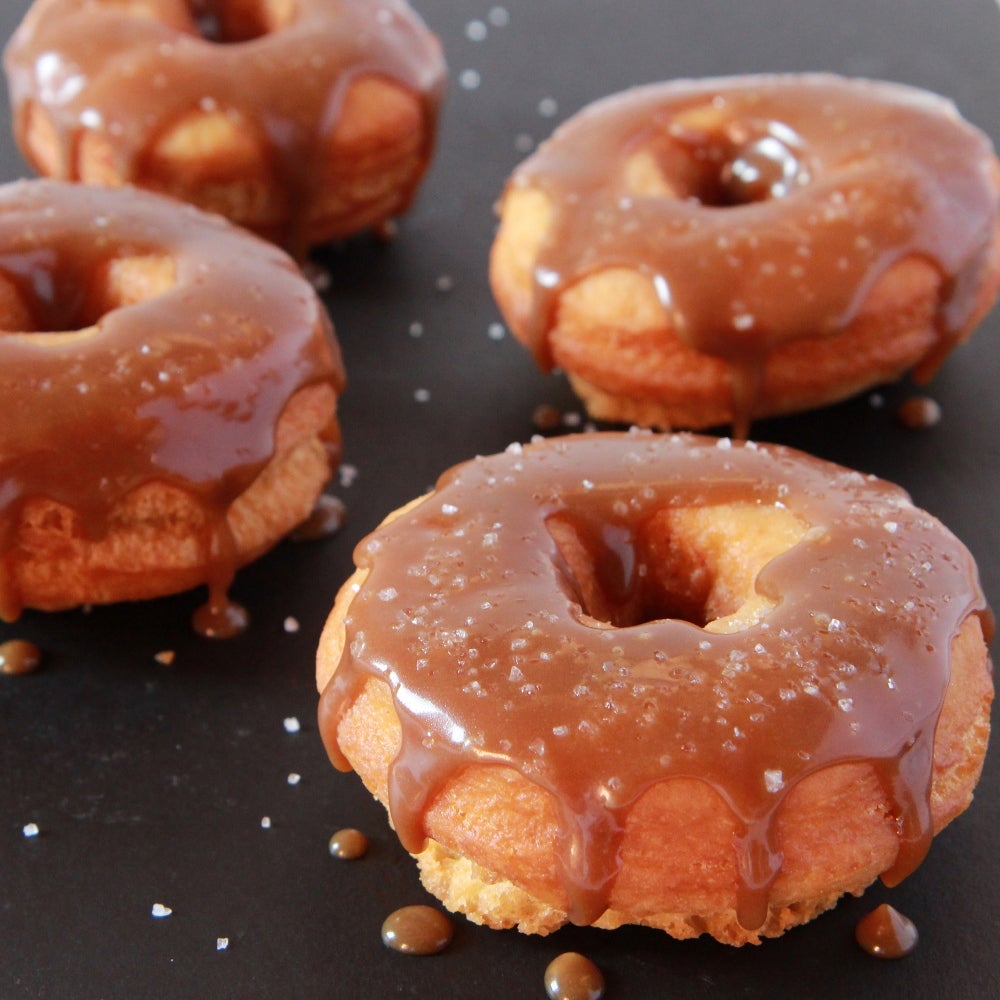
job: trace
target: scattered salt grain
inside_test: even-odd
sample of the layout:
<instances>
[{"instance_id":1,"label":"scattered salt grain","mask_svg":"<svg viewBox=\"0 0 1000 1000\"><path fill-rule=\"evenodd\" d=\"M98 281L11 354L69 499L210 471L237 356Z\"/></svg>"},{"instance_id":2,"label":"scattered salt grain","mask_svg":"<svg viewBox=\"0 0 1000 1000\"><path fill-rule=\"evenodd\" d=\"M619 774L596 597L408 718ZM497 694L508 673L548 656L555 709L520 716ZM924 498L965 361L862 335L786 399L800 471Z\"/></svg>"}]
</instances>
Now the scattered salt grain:
<instances>
[{"instance_id":1,"label":"scattered salt grain","mask_svg":"<svg viewBox=\"0 0 1000 1000\"><path fill-rule=\"evenodd\" d=\"M228 949L229 945L229 937L218 937L216 943L216 951L224 951Z\"/></svg>"},{"instance_id":2,"label":"scattered salt grain","mask_svg":"<svg viewBox=\"0 0 1000 1000\"><path fill-rule=\"evenodd\" d=\"M38 836L40 831L38 825L32 821L23 826L22 831L24 838L33 838Z\"/></svg>"},{"instance_id":3,"label":"scattered salt grain","mask_svg":"<svg viewBox=\"0 0 1000 1000\"><path fill-rule=\"evenodd\" d=\"M272 825L271 817L267 816L262 816L260 823L260 827L263 829L270 829Z\"/></svg>"},{"instance_id":4,"label":"scattered salt grain","mask_svg":"<svg viewBox=\"0 0 1000 1000\"><path fill-rule=\"evenodd\" d=\"M347 488L351 486L356 480L358 475L358 471L357 467L351 464L342 464L339 470L339 482L342 487Z\"/></svg>"},{"instance_id":5,"label":"scattered salt grain","mask_svg":"<svg viewBox=\"0 0 1000 1000\"><path fill-rule=\"evenodd\" d=\"M550 118L555 116L558 112L558 103L553 97L545 97L539 101L537 108L539 114L543 117Z\"/></svg>"},{"instance_id":6,"label":"scattered salt grain","mask_svg":"<svg viewBox=\"0 0 1000 1000\"><path fill-rule=\"evenodd\" d=\"M429 401L431 397L431 394L429 390L425 388L419 388L414 391L414 400L418 403L425 403Z\"/></svg>"},{"instance_id":7,"label":"scattered salt grain","mask_svg":"<svg viewBox=\"0 0 1000 1000\"><path fill-rule=\"evenodd\" d=\"M495 6L488 12L488 19L491 25L498 27L504 27L510 24L510 13L504 6Z\"/></svg>"},{"instance_id":8,"label":"scattered salt grain","mask_svg":"<svg viewBox=\"0 0 1000 1000\"><path fill-rule=\"evenodd\" d=\"M286 633L293 634L298 632L300 628L300 623L294 616L288 616L284 619L283 628Z\"/></svg>"},{"instance_id":9,"label":"scattered salt grain","mask_svg":"<svg viewBox=\"0 0 1000 1000\"><path fill-rule=\"evenodd\" d=\"M301 780L301 775L297 773L293 772L287 776L287 783L292 786L295 786L299 784Z\"/></svg>"},{"instance_id":10,"label":"scattered salt grain","mask_svg":"<svg viewBox=\"0 0 1000 1000\"><path fill-rule=\"evenodd\" d=\"M465 90L473 90L478 89L481 83L481 75L476 69L469 68L461 71L458 77L459 85Z\"/></svg>"},{"instance_id":11,"label":"scattered salt grain","mask_svg":"<svg viewBox=\"0 0 1000 1000\"><path fill-rule=\"evenodd\" d=\"M465 35L469 40L478 42L483 40L487 37L488 31L487 26L482 20L470 20L465 27Z\"/></svg>"},{"instance_id":12,"label":"scattered salt grain","mask_svg":"<svg viewBox=\"0 0 1000 1000\"><path fill-rule=\"evenodd\" d=\"M505 327L500 322L492 322L489 326L487 331L489 338L495 341L503 339L505 335Z\"/></svg>"},{"instance_id":13,"label":"scattered salt grain","mask_svg":"<svg viewBox=\"0 0 1000 1000\"><path fill-rule=\"evenodd\" d=\"M301 727L298 718L293 716L291 717L286 717L283 721L283 725L284 729L287 733L294 734L299 732Z\"/></svg>"},{"instance_id":14,"label":"scattered salt grain","mask_svg":"<svg viewBox=\"0 0 1000 1000\"><path fill-rule=\"evenodd\" d=\"M410 324L408 332L410 336L416 339L421 337L424 332L424 324L418 321L415 321Z\"/></svg>"},{"instance_id":15,"label":"scattered salt grain","mask_svg":"<svg viewBox=\"0 0 1000 1000\"><path fill-rule=\"evenodd\" d=\"M173 913L172 908L161 903L158 902L153 904L151 911L151 915L155 918L164 918L169 916Z\"/></svg>"},{"instance_id":16,"label":"scattered salt grain","mask_svg":"<svg viewBox=\"0 0 1000 1000\"><path fill-rule=\"evenodd\" d=\"M436 280L435 285L438 291L443 292L449 292L454 286L454 280L449 274L441 274Z\"/></svg>"}]
</instances>

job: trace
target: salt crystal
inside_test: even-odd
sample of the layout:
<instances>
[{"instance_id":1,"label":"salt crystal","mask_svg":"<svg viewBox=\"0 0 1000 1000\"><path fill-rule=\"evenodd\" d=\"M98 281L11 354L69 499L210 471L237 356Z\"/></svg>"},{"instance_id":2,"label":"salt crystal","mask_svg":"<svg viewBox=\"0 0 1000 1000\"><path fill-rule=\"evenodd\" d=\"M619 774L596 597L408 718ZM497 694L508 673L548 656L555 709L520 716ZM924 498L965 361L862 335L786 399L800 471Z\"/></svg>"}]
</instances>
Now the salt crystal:
<instances>
[{"instance_id":1,"label":"salt crystal","mask_svg":"<svg viewBox=\"0 0 1000 1000\"><path fill-rule=\"evenodd\" d=\"M32 821L23 826L22 831L24 838L33 838L38 836L40 831L38 825Z\"/></svg>"},{"instance_id":2,"label":"salt crystal","mask_svg":"<svg viewBox=\"0 0 1000 1000\"><path fill-rule=\"evenodd\" d=\"M162 918L170 916L173 912L171 908L161 903L154 903L151 910L151 913L154 918Z\"/></svg>"},{"instance_id":3,"label":"salt crystal","mask_svg":"<svg viewBox=\"0 0 1000 1000\"><path fill-rule=\"evenodd\" d=\"M293 772L288 775L287 779L287 783L292 786L295 786L299 784L301 780L301 775Z\"/></svg>"},{"instance_id":4,"label":"salt crystal","mask_svg":"<svg viewBox=\"0 0 1000 1000\"><path fill-rule=\"evenodd\" d=\"M475 90L481 85L481 77L478 71L470 68L461 71L458 78L460 86L466 90Z\"/></svg>"},{"instance_id":5,"label":"salt crystal","mask_svg":"<svg viewBox=\"0 0 1000 1000\"><path fill-rule=\"evenodd\" d=\"M429 401L431 396L430 391L425 388L419 388L414 391L414 400L419 403L425 403Z\"/></svg>"},{"instance_id":6,"label":"salt crystal","mask_svg":"<svg viewBox=\"0 0 1000 1000\"><path fill-rule=\"evenodd\" d=\"M782 770L772 769L764 770L764 775L765 787L769 793L774 794L780 791L784 787L783 774Z\"/></svg>"},{"instance_id":7,"label":"salt crystal","mask_svg":"<svg viewBox=\"0 0 1000 1000\"><path fill-rule=\"evenodd\" d=\"M218 937L216 943L216 947L217 951L223 951L228 949L229 945L229 937Z\"/></svg>"},{"instance_id":8,"label":"salt crystal","mask_svg":"<svg viewBox=\"0 0 1000 1000\"><path fill-rule=\"evenodd\" d=\"M488 30L486 25L483 21L477 20L472 20L467 23L465 27L465 34L468 39L472 41L483 41L487 36Z\"/></svg>"},{"instance_id":9,"label":"salt crystal","mask_svg":"<svg viewBox=\"0 0 1000 1000\"><path fill-rule=\"evenodd\" d=\"M493 322L488 327L487 332L490 339L497 341L502 339L505 335L505 327L500 322Z\"/></svg>"},{"instance_id":10,"label":"salt crystal","mask_svg":"<svg viewBox=\"0 0 1000 1000\"><path fill-rule=\"evenodd\" d=\"M558 105L556 100L551 97L545 97L539 101L537 108L539 114L543 117L552 118L558 113Z\"/></svg>"},{"instance_id":11,"label":"salt crystal","mask_svg":"<svg viewBox=\"0 0 1000 1000\"><path fill-rule=\"evenodd\" d=\"M268 816L263 816L260 821L260 825L262 829L270 829L272 824L271 818Z\"/></svg>"},{"instance_id":12,"label":"salt crystal","mask_svg":"<svg viewBox=\"0 0 1000 1000\"><path fill-rule=\"evenodd\" d=\"M294 616L287 616L284 620L283 625L284 631L291 634L299 632L300 627L300 623Z\"/></svg>"},{"instance_id":13,"label":"salt crystal","mask_svg":"<svg viewBox=\"0 0 1000 1000\"><path fill-rule=\"evenodd\" d=\"M298 718L293 716L291 717L286 717L283 721L283 726L286 732L291 734L298 733L301 727Z\"/></svg>"}]
</instances>

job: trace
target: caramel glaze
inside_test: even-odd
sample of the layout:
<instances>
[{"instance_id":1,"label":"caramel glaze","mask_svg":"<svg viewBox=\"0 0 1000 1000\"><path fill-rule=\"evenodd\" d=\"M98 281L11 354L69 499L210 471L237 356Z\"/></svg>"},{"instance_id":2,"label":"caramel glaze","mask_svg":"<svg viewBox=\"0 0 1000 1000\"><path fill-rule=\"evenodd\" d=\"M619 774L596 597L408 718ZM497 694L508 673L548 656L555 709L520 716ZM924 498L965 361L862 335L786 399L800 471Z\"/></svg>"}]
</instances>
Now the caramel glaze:
<instances>
[{"instance_id":1,"label":"caramel glaze","mask_svg":"<svg viewBox=\"0 0 1000 1000\"><path fill-rule=\"evenodd\" d=\"M35 180L0 186L0 275L12 281L34 322L33 331L0 331L0 398L5 409L0 424L0 619L15 620L23 603L4 561L16 539L22 507L33 497L47 497L75 511L86 537L102 537L114 507L136 487L155 481L178 485L197 499L208 515L210 609L226 617L225 593L236 567L233 540L225 519L229 506L250 484L272 456L275 425L289 399L304 386L328 381L339 392L344 376L337 346L323 306L286 253L217 218L149 192ZM159 295L89 316L89 292L99 269L115 259L148 256L173 261L173 286ZM334 421L327 432L332 460L339 456L339 435Z\"/></svg>"},{"instance_id":2,"label":"caramel glaze","mask_svg":"<svg viewBox=\"0 0 1000 1000\"><path fill-rule=\"evenodd\" d=\"M783 862L772 841L772 825L787 793L805 776L843 761L871 761L898 820L899 856L882 878L894 884L919 865L933 835L928 800L935 726L949 679L950 642L970 612L989 618L974 563L964 546L896 486L784 449L696 437L632 434L586 434L527 446L458 466L440 478L436 491L358 545L356 560L369 574L349 607L344 657L320 699L320 728L334 765L350 768L337 743L338 723L369 676L390 685L402 728L402 747L388 774L390 816L404 846L415 854L425 846L424 812L451 776L476 763L507 764L553 795L561 818L560 862L572 921L591 924L606 908L617 871L617 850L630 806L653 784L672 778L699 778L717 791L738 820L739 921L750 930L766 919L769 889ZM811 527L802 541L764 567L755 588L777 604L759 623L734 634L717 634L663 613L670 595L652 592L646 554L637 543L641 526L659 509L734 502L785 506ZM569 519L584 540L619 624L613 627L589 618L546 522Z\"/></svg>"},{"instance_id":3,"label":"caramel glaze","mask_svg":"<svg viewBox=\"0 0 1000 1000\"><path fill-rule=\"evenodd\" d=\"M238 29L246 30L246 15L225 16L232 0L153 0L152 15L100 0L38 0L6 47L5 60L16 124L26 101L34 95L48 111L58 132L62 161L57 178L77 181L75 155L78 137L83 129L98 129L111 147L117 175L134 182L141 172L143 158L162 131L198 108L236 111L255 124L271 146L272 165L291 196L292 221L282 243L304 256L302 225L312 199L312 186L318 178L318 152L337 125L340 106L349 83L362 76L379 76L398 82L422 99L427 124L423 160L429 162L445 70L438 42L403 0L295 0L286 24L268 33L241 39ZM232 20L233 39L213 36Z\"/></svg>"},{"instance_id":4,"label":"caramel glaze","mask_svg":"<svg viewBox=\"0 0 1000 1000\"><path fill-rule=\"evenodd\" d=\"M561 292L589 274L617 265L633 268L650 277L679 337L690 347L730 363L736 427L747 427L768 355L790 340L834 336L852 323L875 281L894 263L912 254L933 261L943 276L937 342L917 368L917 377L927 380L968 327L976 308L977 276L992 242L997 206L991 143L983 133L961 120L950 103L925 91L894 84L809 75L729 78L645 86L593 104L568 122L512 175L511 185L544 191L555 213L534 269L535 303L528 336L541 366L552 367L548 338ZM667 196L639 195L629 189L624 165L638 151L652 152L673 191Z\"/></svg>"}]
</instances>

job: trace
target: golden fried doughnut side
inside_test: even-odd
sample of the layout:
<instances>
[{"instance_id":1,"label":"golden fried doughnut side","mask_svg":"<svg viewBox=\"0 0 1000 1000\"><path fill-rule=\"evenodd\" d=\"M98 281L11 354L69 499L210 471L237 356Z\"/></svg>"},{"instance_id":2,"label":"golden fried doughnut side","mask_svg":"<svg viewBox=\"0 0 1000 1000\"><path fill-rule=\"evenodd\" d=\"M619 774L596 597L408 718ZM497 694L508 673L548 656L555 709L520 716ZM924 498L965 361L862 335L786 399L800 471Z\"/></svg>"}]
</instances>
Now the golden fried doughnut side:
<instances>
[{"instance_id":1,"label":"golden fried doughnut side","mask_svg":"<svg viewBox=\"0 0 1000 1000\"><path fill-rule=\"evenodd\" d=\"M680 939L707 933L728 944L757 943L830 909L844 893L859 894L892 864L899 848L895 822L880 783L868 765L845 763L803 779L789 795L777 822L777 839L785 861L773 891L767 923L755 931L741 927L736 915L736 879L732 846L736 827L730 810L713 790L697 780L672 780L652 787L630 810L621 851L621 869L608 909L595 926L611 928L630 922L657 927ZM555 844L560 824L550 794L509 768L483 766L468 769L442 791L426 814L428 845L417 858L425 886L451 909L494 928L517 927L526 933L550 933L567 922L567 900L560 886ZM981 771L987 745L993 688L978 617L967 620L952 647L952 677L935 740L931 805L936 833L968 806ZM339 746L371 793L387 805L386 774L400 747L400 727L387 686L370 680L345 715L336 733ZM318 684L322 691L335 671L356 575L342 590L320 642Z\"/></svg>"},{"instance_id":2,"label":"golden fried doughnut side","mask_svg":"<svg viewBox=\"0 0 1000 1000\"><path fill-rule=\"evenodd\" d=\"M58 610L85 604L138 600L179 592L208 581L218 557L212 550L211 520L204 506L191 493L165 482L149 482L128 495L108 514L108 530L99 538L88 538L73 509L43 497L30 500L23 508L13 544L6 557L6 569L26 606L46 610ZM277 426L275 454L248 489L234 501L225 517L235 543L235 566L241 566L257 558L308 517L330 475L330 456L326 440L336 399L330 386L318 385L301 390L290 401Z\"/></svg>"}]
</instances>

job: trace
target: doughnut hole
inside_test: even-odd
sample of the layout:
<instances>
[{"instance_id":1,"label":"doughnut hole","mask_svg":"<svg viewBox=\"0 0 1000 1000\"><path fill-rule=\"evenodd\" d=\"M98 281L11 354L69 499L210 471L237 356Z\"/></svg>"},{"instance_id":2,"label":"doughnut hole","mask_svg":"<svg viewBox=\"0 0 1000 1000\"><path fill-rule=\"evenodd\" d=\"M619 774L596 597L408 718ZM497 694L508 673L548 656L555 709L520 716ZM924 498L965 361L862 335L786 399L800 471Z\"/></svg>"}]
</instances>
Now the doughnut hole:
<instances>
[{"instance_id":1,"label":"doughnut hole","mask_svg":"<svg viewBox=\"0 0 1000 1000\"><path fill-rule=\"evenodd\" d=\"M755 582L760 570L769 562L802 540L809 527L787 509L749 504L725 504L701 507L663 508L644 523L634 538L627 537L623 531L605 528L599 542L569 513L554 515L545 522L558 548L567 591L579 605L582 620L597 627L627 627L665 618L683 619L713 632L733 632L750 627L764 617L774 604L756 591Z\"/></svg>"},{"instance_id":2,"label":"doughnut hole","mask_svg":"<svg viewBox=\"0 0 1000 1000\"><path fill-rule=\"evenodd\" d=\"M54 345L92 334L101 318L111 311L159 296L169 290L176 283L176 261L161 253L105 259L84 274L56 273L51 276L52 295L44 299L32 293L9 277L0 273L0 332Z\"/></svg>"},{"instance_id":3,"label":"doughnut hole","mask_svg":"<svg viewBox=\"0 0 1000 1000\"><path fill-rule=\"evenodd\" d=\"M296 12L295 0L206 0L186 0L186 4L199 33L208 40L216 43L225 44L246 42L278 30L288 24Z\"/></svg>"}]
</instances>

